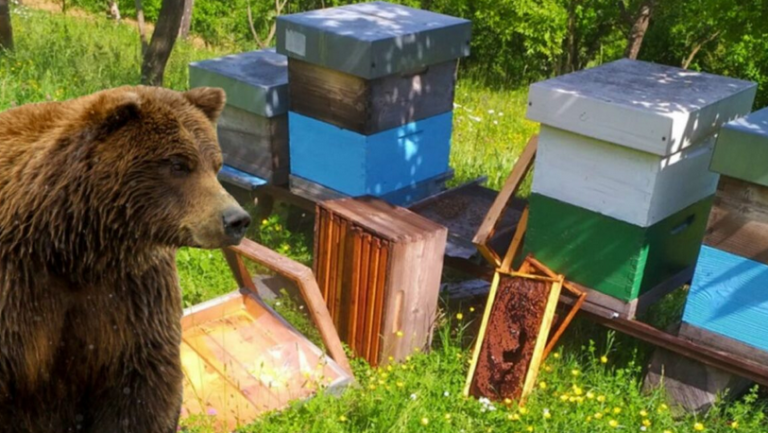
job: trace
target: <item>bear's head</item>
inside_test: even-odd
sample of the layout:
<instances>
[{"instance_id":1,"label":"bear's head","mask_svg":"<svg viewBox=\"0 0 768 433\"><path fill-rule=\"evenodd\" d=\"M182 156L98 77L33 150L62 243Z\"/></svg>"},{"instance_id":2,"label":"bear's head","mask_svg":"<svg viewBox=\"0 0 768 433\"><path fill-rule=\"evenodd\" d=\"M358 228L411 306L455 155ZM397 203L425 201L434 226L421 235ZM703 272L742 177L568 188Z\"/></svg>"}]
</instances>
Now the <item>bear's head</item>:
<instances>
[{"instance_id":1,"label":"bear's head","mask_svg":"<svg viewBox=\"0 0 768 433\"><path fill-rule=\"evenodd\" d=\"M141 261L158 248L192 247L219 248L239 243L250 222L249 216L216 179L222 164L222 157L214 126L225 102L224 91L213 88L197 88L184 92L145 86L125 87L106 90L73 100L20 107L0 114L0 134L8 138L0 146L0 160L11 161L7 175L0 182L0 255L36 257L53 268L76 275L93 275L123 260L133 259Z\"/></svg>"},{"instance_id":2,"label":"bear's head","mask_svg":"<svg viewBox=\"0 0 768 433\"><path fill-rule=\"evenodd\" d=\"M93 189L88 206L92 211L104 210L99 222L105 225L111 216L133 230L133 235L154 243L177 247L186 246L205 248L218 248L239 243L250 222L250 217L218 181L217 174L222 167L222 156L216 135L215 124L225 104L225 94L222 89L202 87L180 92L159 88L138 86L118 88L95 94L74 126L80 130L64 135L81 137L81 160L92 178L83 183Z\"/></svg>"}]
</instances>

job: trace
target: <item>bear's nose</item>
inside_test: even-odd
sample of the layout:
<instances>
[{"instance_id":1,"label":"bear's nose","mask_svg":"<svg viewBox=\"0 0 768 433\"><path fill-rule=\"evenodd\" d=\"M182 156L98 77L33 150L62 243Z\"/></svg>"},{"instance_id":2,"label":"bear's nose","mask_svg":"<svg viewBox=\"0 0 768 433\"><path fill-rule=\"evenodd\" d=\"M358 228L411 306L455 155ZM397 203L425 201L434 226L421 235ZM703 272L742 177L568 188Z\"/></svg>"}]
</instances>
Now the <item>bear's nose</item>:
<instances>
[{"instance_id":1,"label":"bear's nose","mask_svg":"<svg viewBox=\"0 0 768 433\"><path fill-rule=\"evenodd\" d=\"M239 207L230 207L224 211L222 216L225 234L231 238L239 240L244 236L247 229L251 222L249 214Z\"/></svg>"}]
</instances>

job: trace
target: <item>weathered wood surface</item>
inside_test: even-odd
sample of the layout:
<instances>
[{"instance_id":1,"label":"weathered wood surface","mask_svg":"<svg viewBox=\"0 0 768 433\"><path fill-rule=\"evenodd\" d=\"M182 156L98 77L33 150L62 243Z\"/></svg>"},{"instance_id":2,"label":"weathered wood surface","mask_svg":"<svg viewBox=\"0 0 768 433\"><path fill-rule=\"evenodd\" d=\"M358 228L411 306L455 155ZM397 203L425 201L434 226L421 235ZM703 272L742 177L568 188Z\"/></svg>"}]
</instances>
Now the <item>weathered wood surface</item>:
<instances>
[{"instance_id":1,"label":"weathered wood surface","mask_svg":"<svg viewBox=\"0 0 768 433\"><path fill-rule=\"evenodd\" d=\"M709 219L704 240L706 245L763 263L768 264L768 187L721 175Z\"/></svg>"},{"instance_id":2,"label":"weathered wood surface","mask_svg":"<svg viewBox=\"0 0 768 433\"><path fill-rule=\"evenodd\" d=\"M768 106L747 116L728 123L721 128L711 165L712 171L738 179L768 187L768 171L765 167L768 163Z\"/></svg>"},{"instance_id":3,"label":"weathered wood surface","mask_svg":"<svg viewBox=\"0 0 768 433\"><path fill-rule=\"evenodd\" d=\"M387 202L394 205L407 207L414 203L441 192L445 189L445 183L453 177L453 170L450 170L445 173L416 183L382 195L377 197ZM350 197L350 195L344 194L314 182L307 180L295 175L290 175L290 188L291 192L316 202Z\"/></svg>"},{"instance_id":4,"label":"weathered wood surface","mask_svg":"<svg viewBox=\"0 0 768 433\"><path fill-rule=\"evenodd\" d=\"M717 350L733 354L747 360L763 365L768 365L768 352L743 343L723 335L702 329L687 323L683 322L680 326L678 334L681 338L694 342L705 344Z\"/></svg>"},{"instance_id":5,"label":"weathered wood surface","mask_svg":"<svg viewBox=\"0 0 768 433\"><path fill-rule=\"evenodd\" d=\"M712 198L702 200L647 228L640 227L608 217L534 193L530 198L530 215L524 249L556 272L566 275L568 279L626 303L636 298L676 276L694 264L698 255ZM590 293L590 301L597 299Z\"/></svg>"},{"instance_id":6,"label":"weathered wood surface","mask_svg":"<svg viewBox=\"0 0 768 433\"><path fill-rule=\"evenodd\" d=\"M288 143L288 115L286 114L269 118L254 114L238 108L228 105L224 109L219 119L217 128L219 141L225 163L245 172L258 176L276 185L282 185L287 184L290 170L290 157Z\"/></svg>"},{"instance_id":7,"label":"weathered wood surface","mask_svg":"<svg viewBox=\"0 0 768 433\"><path fill-rule=\"evenodd\" d=\"M656 348L651 359L645 378L643 386L644 391L649 392L662 386L668 398L674 406L679 406L687 412L698 413L706 413L720 397L731 399L737 397L753 383L749 380L702 363L690 358L684 357L663 348Z\"/></svg>"},{"instance_id":8,"label":"weathered wood surface","mask_svg":"<svg viewBox=\"0 0 768 433\"><path fill-rule=\"evenodd\" d=\"M414 72L391 75L373 80L366 80L352 75L291 58L288 64L291 101L291 110L303 115L320 120L366 136L450 111L453 107L457 62L454 60L426 67Z\"/></svg>"},{"instance_id":9,"label":"weathered wood surface","mask_svg":"<svg viewBox=\"0 0 768 433\"><path fill-rule=\"evenodd\" d=\"M557 128L661 156L671 155L687 147L695 146L705 138L714 135L724 123L748 114L751 110L757 87L756 83L629 59L624 59L535 83L530 86L527 118Z\"/></svg>"},{"instance_id":10,"label":"weathered wood surface","mask_svg":"<svg viewBox=\"0 0 768 433\"><path fill-rule=\"evenodd\" d=\"M336 200L318 203L316 219L314 266L323 294L342 338L355 352L373 365L386 364L390 356L401 361L416 348L423 349L429 345L436 312L447 232L445 228L403 208L390 205L378 199L361 198Z\"/></svg>"},{"instance_id":11,"label":"weathered wood surface","mask_svg":"<svg viewBox=\"0 0 768 433\"><path fill-rule=\"evenodd\" d=\"M190 63L189 68L189 79L190 87L199 87L206 86L223 88L227 96L227 105L235 107L263 117L271 117L285 114L288 110L289 103L287 63L287 57L276 53L273 48L236 54Z\"/></svg>"},{"instance_id":12,"label":"weathered wood surface","mask_svg":"<svg viewBox=\"0 0 768 433\"><path fill-rule=\"evenodd\" d=\"M704 245L701 250L692 284L688 295L683 317L683 322L694 327L727 337L768 353L768 297L768 265L708 246Z\"/></svg>"},{"instance_id":13,"label":"weathered wood surface","mask_svg":"<svg viewBox=\"0 0 768 433\"><path fill-rule=\"evenodd\" d=\"M468 56L470 51L471 24L468 20L384 2L368 2L281 16L277 18L277 52L287 56L368 79L373 79L397 73L412 71L422 67Z\"/></svg>"},{"instance_id":14,"label":"weathered wood surface","mask_svg":"<svg viewBox=\"0 0 768 433\"><path fill-rule=\"evenodd\" d=\"M710 137L706 142L669 156L661 156L617 145L560 129L542 125L539 138L539 147L536 157L531 191L641 227L648 227L693 204L715 193L719 176L708 169L714 145L714 137Z\"/></svg>"},{"instance_id":15,"label":"weathered wood surface","mask_svg":"<svg viewBox=\"0 0 768 433\"><path fill-rule=\"evenodd\" d=\"M427 179L440 175L448 171L452 126L452 112L445 113L372 135L366 136L289 111L290 157L292 174L351 196L371 195L380 196Z\"/></svg>"}]
</instances>

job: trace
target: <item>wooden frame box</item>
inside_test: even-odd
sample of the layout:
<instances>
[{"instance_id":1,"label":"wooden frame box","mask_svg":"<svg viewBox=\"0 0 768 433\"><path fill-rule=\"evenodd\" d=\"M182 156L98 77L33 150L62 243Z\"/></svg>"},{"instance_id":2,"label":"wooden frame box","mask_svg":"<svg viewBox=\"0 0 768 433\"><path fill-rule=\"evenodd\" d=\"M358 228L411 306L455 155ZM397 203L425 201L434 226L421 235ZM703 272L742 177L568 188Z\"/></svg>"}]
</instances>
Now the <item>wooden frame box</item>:
<instances>
[{"instance_id":1,"label":"wooden frame box","mask_svg":"<svg viewBox=\"0 0 768 433\"><path fill-rule=\"evenodd\" d=\"M649 227L644 228L621 221L538 194L532 193L530 199L530 215L524 249L556 272L566 275L569 280L623 301L631 301L671 279L695 264L699 251L713 197L706 198Z\"/></svg>"},{"instance_id":2,"label":"wooden frame box","mask_svg":"<svg viewBox=\"0 0 768 433\"><path fill-rule=\"evenodd\" d=\"M318 204L315 231L315 253L314 269L325 300L341 337L357 355L364 358L374 366L387 363L390 356L400 362L415 349L423 349L430 344L436 314L447 234L447 229L404 208L393 206L372 197L329 201Z\"/></svg>"},{"instance_id":3,"label":"wooden frame box","mask_svg":"<svg viewBox=\"0 0 768 433\"><path fill-rule=\"evenodd\" d=\"M542 124L539 139L539 143L531 191L641 227L649 227L690 205L714 194L717 186L718 174L711 172L709 166L714 144L714 136L698 146L689 148L670 156L662 156L613 144Z\"/></svg>"},{"instance_id":4,"label":"wooden frame box","mask_svg":"<svg viewBox=\"0 0 768 433\"><path fill-rule=\"evenodd\" d=\"M382 2L368 2L281 16L277 18L277 52L293 58L370 80L393 74L417 70L425 66L437 64L468 56L470 51L471 21L399 5Z\"/></svg>"},{"instance_id":5,"label":"wooden frame box","mask_svg":"<svg viewBox=\"0 0 768 433\"><path fill-rule=\"evenodd\" d=\"M287 184L289 172L288 123L287 113L289 100L287 65L287 58L270 50L260 50L190 63L190 87L210 86L223 88L227 95L227 103L218 121L218 134L225 164L278 185Z\"/></svg>"},{"instance_id":6,"label":"wooden frame box","mask_svg":"<svg viewBox=\"0 0 768 433\"><path fill-rule=\"evenodd\" d=\"M372 135L366 136L292 112L289 115L291 173L295 175L350 196L374 195L381 196L388 193L442 174L448 171L452 125L452 112L445 113Z\"/></svg>"},{"instance_id":7,"label":"wooden frame box","mask_svg":"<svg viewBox=\"0 0 768 433\"><path fill-rule=\"evenodd\" d=\"M399 73L371 80L366 79L295 59L289 59L288 65L291 101L291 110L308 117L323 121L366 136L450 111L453 107L457 62L453 60L433 65L408 73Z\"/></svg>"},{"instance_id":8,"label":"wooden frame box","mask_svg":"<svg viewBox=\"0 0 768 433\"><path fill-rule=\"evenodd\" d=\"M711 164L711 170L724 175L751 183L768 187L768 138L768 106L747 116L729 123L721 128L718 140L718 145L715 150Z\"/></svg>"}]
</instances>

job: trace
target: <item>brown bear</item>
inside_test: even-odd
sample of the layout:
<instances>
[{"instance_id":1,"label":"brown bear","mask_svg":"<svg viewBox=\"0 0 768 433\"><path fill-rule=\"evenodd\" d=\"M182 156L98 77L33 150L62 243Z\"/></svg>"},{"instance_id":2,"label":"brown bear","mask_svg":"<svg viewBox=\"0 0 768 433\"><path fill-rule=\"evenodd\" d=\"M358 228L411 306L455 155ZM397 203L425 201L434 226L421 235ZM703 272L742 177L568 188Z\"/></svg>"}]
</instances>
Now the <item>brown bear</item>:
<instances>
[{"instance_id":1,"label":"brown bear","mask_svg":"<svg viewBox=\"0 0 768 433\"><path fill-rule=\"evenodd\" d=\"M141 86L116 88L69 101L26 105L0 113L0 431L18 433L92 432L97 433L175 433L181 408L183 376L180 363L182 301L175 265L175 250L182 246L218 248L239 243L251 219L215 178L223 163L214 125L224 105L225 95L221 89L199 88L183 92Z\"/></svg>"}]
</instances>

